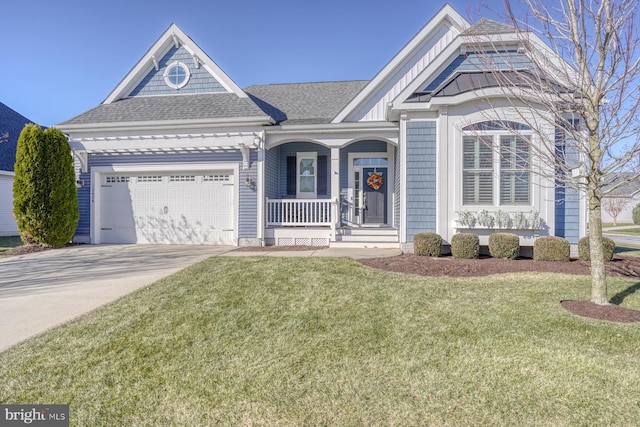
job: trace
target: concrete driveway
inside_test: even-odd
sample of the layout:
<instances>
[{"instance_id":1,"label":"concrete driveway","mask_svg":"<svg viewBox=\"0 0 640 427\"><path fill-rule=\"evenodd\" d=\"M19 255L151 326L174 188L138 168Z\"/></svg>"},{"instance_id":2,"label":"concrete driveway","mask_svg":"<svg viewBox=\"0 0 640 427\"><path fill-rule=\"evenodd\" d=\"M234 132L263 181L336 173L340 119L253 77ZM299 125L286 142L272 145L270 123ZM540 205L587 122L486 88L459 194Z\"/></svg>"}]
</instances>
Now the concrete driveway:
<instances>
[{"instance_id":1,"label":"concrete driveway","mask_svg":"<svg viewBox=\"0 0 640 427\"><path fill-rule=\"evenodd\" d=\"M235 247L223 246L140 245L84 245L0 259L0 352L26 339L71 320L85 313L204 259L233 251Z\"/></svg>"}]
</instances>

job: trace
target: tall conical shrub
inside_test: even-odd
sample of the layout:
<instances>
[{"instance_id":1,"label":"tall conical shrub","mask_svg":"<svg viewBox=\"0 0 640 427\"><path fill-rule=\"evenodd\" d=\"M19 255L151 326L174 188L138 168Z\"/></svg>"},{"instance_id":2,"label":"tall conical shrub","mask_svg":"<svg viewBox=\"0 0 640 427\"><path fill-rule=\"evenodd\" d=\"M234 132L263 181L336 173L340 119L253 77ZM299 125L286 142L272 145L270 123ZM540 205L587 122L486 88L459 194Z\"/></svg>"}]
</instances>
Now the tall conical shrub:
<instances>
[{"instance_id":1,"label":"tall conical shrub","mask_svg":"<svg viewBox=\"0 0 640 427\"><path fill-rule=\"evenodd\" d=\"M66 137L59 129L51 128L44 131L37 125L30 124L25 126L18 139L13 190L14 196L14 212L21 237L24 243L35 243L48 246L59 247L70 241L75 231L79 217L73 160Z\"/></svg>"}]
</instances>

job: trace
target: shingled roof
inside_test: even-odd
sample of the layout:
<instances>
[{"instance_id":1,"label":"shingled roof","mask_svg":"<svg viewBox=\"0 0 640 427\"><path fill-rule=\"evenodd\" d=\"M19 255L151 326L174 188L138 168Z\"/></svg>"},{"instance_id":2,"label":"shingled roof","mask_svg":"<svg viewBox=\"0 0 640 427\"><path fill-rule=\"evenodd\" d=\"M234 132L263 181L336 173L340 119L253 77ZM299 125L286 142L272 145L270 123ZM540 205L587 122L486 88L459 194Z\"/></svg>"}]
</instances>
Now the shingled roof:
<instances>
[{"instance_id":1,"label":"shingled roof","mask_svg":"<svg viewBox=\"0 0 640 427\"><path fill-rule=\"evenodd\" d=\"M32 121L18 113L4 104L0 102L0 170L7 171L14 171L14 167L16 156L16 152L17 142L20 134L25 125L32 122Z\"/></svg>"},{"instance_id":2,"label":"shingled roof","mask_svg":"<svg viewBox=\"0 0 640 427\"><path fill-rule=\"evenodd\" d=\"M234 94L228 93L217 93L213 94L179 95L157 96L141 96L122 99L109 104L102 104L93 109L62 123L61 126L68 125L97 124L176 120L188 120L227 119L253 117L267 119L264 112L249 98L241 98Z\"/></svg>"},{"instance_id":3,"label":"shingled roof","mask_svg":"<svg viewBox=\"0 0 640 427\"><path fill-rule=\"evenodd\" d=\"M244 90L253 100L259 106L279 124L321 124L328 123L364 88L368 81L358 80L352 81L281 84L259 85L250 86Z\"/></svg>"},{"instance_id":4,"label":"shingled roof","mask_svg":"<svg viewBox=\"0 0 640 427\"><path fill-rule=\"evenodd\" d=\"M464 36L478 36L492 34L502 34L513 33L517 31L516 27L508 25L489 19L485 18L481 18L478 22L465 30L462 34Z\"/></svg>"}]
</instances>

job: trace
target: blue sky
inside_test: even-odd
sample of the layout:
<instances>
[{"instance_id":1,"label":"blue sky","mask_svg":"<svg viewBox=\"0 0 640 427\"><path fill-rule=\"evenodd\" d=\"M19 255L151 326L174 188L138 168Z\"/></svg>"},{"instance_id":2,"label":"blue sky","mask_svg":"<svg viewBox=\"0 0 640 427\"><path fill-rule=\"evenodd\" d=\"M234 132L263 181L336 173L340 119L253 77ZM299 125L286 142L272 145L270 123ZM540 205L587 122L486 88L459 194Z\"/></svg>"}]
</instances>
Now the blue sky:
<instances>
[{"instance_id":1,"label":"blue sky","mask_svg":"<svg viewBox=\"0 0 640 427\"><path fill-rule=\"evenodd\" d=\"M14 0L2 6L3 66L0 81L0 101L38 124L50 127L100 104L171 23L176 23L241 87L257 84L370 79L403 47L445 3L427 0L404 0L397 2L378 0L273 0L269 1L189 0L111 0L107 1L67 0ZM478 1L450 0L449 4L473 23L481 15L492 16Z\"/></svg>"}]
</instances>

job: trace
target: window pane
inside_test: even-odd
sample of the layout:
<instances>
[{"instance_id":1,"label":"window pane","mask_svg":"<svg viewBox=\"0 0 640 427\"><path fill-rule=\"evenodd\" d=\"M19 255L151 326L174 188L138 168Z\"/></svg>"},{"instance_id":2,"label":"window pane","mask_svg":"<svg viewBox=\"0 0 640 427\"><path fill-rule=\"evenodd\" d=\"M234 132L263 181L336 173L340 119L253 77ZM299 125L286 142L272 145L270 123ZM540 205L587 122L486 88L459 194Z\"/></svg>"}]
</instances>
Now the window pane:
<instances>
[{"instance_id":1,"label":"window pane","mask_svg":"<svg viewBox=\"0 0 640 427\"><path fill-rule=\"evenodd\" d=\"M463 204L493 204L493 164L492 137L484 136L480 137L470 136L463 137Z\"/></svg>"},{"instance_id":2,"label":"window pane","mask_svg":"<svg viewBox=\"0 0 640 427\"><path fill-rule=\"evenodd\" d=\"M300 162L300 175L304 176L315 175L315 160L313 159L301 159Z\"/></svg>"},{"instance_id":3,"label":"window pane","mask_svg":"<svg viewBox=\"0 0 640 427\"><path fill-rule=\"evenodd\" d=\"M500 182L500 204L530 204L530 175L528 170L529 166L529 145L526 139L514 136L502 136L500 140L501 142L501 159L500 163L501 167Z\"/></svg>"},{"instance_id":4,"label":"window pane","mask_svg":"<svg viewBox=\"0 0 640 427\"><path fill-rule=\"evenodd\" d=\"M300 187L299 191L302 193L315 193L315 177L311 176L301 176L300 179Z\"/></svg>"}]
</instances>

